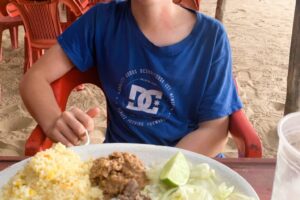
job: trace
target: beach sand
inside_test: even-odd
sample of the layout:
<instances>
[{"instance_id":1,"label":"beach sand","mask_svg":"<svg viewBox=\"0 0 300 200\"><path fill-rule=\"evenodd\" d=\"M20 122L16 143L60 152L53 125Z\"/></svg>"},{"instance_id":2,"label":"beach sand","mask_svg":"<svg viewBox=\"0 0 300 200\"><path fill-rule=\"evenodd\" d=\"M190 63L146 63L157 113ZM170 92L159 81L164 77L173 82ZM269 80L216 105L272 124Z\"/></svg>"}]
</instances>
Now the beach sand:
<instances>
[{"instance_id":1,"label":"beach sand","mask_svg":"<svg viewBox=\"0 0 300 200\"><path fill-rule=\"evenodd\" d=\"M278 143L276 127L279 120L283 115L286 93L286 84L293 17L294 17L295 0L278 0L274 1L270 0L228 0L224 18L224 23L229 35L233 53L233 69L239 88L239 92L244 105L245 112L257 131L263 143L264 152L263 153L264 157L275 157ZM1 89L0 102L0 155L23 155L25 141L36 124L26 110L21 100L18 89L18 85L23 73L23 57L24 53L23 44L23 39L24 31L20 28L19 40L20 42L20 48L11 50L8 32L4 32L3 43L4 58L0 65L0 85ZM77 92L73 92L68 105L75 105L85 110L94 106L99 106L101 110L101 115L96 118L96 128L92 135L93 143L99 143L103 140L106 124L106 110L104 97L100 90L92 86L88 85L83 91ZM214 17L215 5L215 0L203 0L201 4L201 11L209 15ZM225 151L229 156L236 151L233 142L229 141Z\"/></svg>"}]
</instances>

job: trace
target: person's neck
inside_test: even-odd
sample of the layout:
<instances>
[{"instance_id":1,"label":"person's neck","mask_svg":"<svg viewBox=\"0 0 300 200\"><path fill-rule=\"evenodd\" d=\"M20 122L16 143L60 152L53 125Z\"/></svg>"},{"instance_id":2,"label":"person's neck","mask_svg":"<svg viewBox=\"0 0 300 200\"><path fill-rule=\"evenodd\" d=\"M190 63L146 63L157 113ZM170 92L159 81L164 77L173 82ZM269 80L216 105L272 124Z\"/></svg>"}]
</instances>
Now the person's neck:
<instances>
[{"instance_id":1,"label":"person's neck","mask_svg":"<svg viewBox=\"0 0 300 200\"><path fill-rule=\"evenodd\" d=\"M132 0L131 5L132 13L140 28L145 35L149 39L156 44L160 46L166 45L170 44L175 43L182 39L189 34L195 24L196 18L194 14L179 6L173 3L172 0ZM167 38L160 37L158 36L162 34L166 34Z\"/></svg>"},{"instance_id":2,"label":"person's neck","mask_svg":"<svg viewBox=\"0 0 300 200\"><path fill-rule=\"evenodd\" d=\"M176 23L176 19L183 11L183 9L176 5L171 2L171 0L151 0L153 1L147 0L133 0L131 6L133 15L138 22L140 26L156 27L156 26L160 24L164 24L166 26L172 26Z\"/></svg>"}]
</instances>

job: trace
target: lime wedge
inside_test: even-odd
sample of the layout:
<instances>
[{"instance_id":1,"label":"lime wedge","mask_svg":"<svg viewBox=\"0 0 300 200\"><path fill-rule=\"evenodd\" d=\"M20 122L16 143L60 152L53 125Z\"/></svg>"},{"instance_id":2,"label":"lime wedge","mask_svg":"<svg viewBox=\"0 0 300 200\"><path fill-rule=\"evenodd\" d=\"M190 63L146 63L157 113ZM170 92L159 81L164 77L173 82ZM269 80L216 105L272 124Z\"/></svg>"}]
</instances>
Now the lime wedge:
<instances>
[{"instance_id":1,"label":"lime wedge","mask_svg":"<svg viewBox=\"0 0 300 200\"><path fill-rule=\"evenodd\" d=\"M182 153L180 152L179 152L173 156L170 160L169 159L165 165L164 165L160 174L160 180L167 185L173 187L180 186L186 184L189 178L190 174L190 170L189 165L186 159Z\"/></svg>"}]
</instances>

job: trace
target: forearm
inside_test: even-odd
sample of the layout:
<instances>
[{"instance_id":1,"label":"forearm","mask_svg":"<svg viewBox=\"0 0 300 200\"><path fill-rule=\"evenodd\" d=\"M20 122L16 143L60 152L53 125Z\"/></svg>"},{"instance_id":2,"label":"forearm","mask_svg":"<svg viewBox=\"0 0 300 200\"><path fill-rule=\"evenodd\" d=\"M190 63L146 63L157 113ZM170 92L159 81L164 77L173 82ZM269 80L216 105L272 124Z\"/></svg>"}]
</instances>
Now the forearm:
<instances>
[{"instance_id":1,"label":"forearm","mask_svg":"<svg viewBox=\"0 0 300 200\"><path fill-rule=\"evenodd\" d=\"M38 73L33 72L25 75L24 76L20 84L20 93L25 105L30 113L46 133L49 130L61 113L60 109L57 104L49 82L45 78L41 77Z\"/></svg>"},{"instance_id":2,"label":"forearm","mask_svg":"<svg viewBox=\"0 0 300 200\"><path fill-rule=\"evenodd\" d=\"M45 55L40 58L24 76L20 84L20 90L21 96L28 110L42 128L45 134L54 141L63 143L68 146L79 145L81 141L85 140L87 130L92 131L94 127L94 123L92 118L96 116L99 112L98 108L93 108L85 112L75 107L67 111L62 112L57 104L51 85L55 81L63 76L74 67L73 65L59 45L55 45L50 49L49 49Z\"/></svg>"},{"instance_id":3,"label":"forearm","mask_svg":"<svg viewBox=\"0 0 300 200\"><path fill-rule=\"evenodd\" d=\"M224 148L226 144L228 136L228 118L226 117L224 118L223 118L204 123L196 130L190 133L181 139L176 146L177 147L188 150L205 155L210 157L214 157L221 152Z\"/></svg>"},{"instance_id":4,"label":"forearm","mask_svg":"<svg viewBox=\"0 0 300 200\"><path fill-rule=\"evenodd\" d=\"M56 80L61 77L70 70L73 66L59 45L55 45L47 51L24 75L20 83L20 93L23 100L28 110L45 132L46 134L56 120L61 114L61 111L57 104L50 84Z\"/></svg>"}]
</instances>

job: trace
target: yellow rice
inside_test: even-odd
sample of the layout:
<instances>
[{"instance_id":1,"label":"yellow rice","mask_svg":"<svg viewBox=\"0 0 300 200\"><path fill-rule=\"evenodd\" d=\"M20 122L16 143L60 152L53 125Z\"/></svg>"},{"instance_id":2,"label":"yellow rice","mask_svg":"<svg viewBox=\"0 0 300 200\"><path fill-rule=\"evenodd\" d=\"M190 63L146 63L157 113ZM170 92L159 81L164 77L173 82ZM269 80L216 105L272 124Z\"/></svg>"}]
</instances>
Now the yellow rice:
<instances>
[{"instance_id":1,"label":"yellow rice","mask_svg":"<svg viewBox=\"0 0 300 200\"><path fill-rule=\"evenodd\" d=\"M91 200L102 199L102 194L101 190L95 187L92 187L89 178L89 172L92 162L82 162L78 155L61 144L57 144L52 148L37 154L30 160L23 170L19 171L4 187L1 195L0 191L0 200L68 200Z\"/></svg>"}]
</instances>

